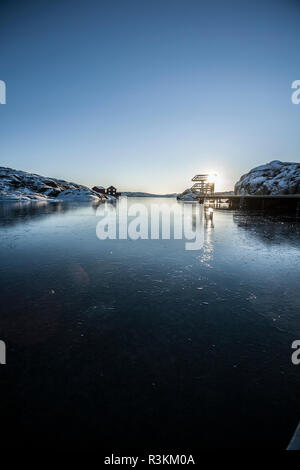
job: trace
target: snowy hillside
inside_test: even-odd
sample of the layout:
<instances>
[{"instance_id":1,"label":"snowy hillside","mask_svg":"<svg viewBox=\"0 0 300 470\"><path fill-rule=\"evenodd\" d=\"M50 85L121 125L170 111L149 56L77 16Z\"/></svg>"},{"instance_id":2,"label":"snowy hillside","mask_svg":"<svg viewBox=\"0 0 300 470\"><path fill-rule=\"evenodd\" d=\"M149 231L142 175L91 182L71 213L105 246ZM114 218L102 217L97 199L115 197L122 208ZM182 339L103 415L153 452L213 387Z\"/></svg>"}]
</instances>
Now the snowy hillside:
<instances>
[{"instance_id":1,"label":"snowy hillside","mask_svg":"<svg viewBox=\"0 0 300 470\"><path fill-rule=\"evenodd\" d=\"M18 200L19 201L34 201L38 200L43 201L51 200L60 201L88 201L106 199L103 195L99 194L84 186L77 184L33 174L15 170L10 168L0 167L0 201Z\"/></svg>"},{"instance_id":2,"label":"snowy hillside","mask_svg":"<svg viewBox=\"0 0 300 470\"><path fill-rule=\"evenodd\" d=\"M293 194L300 194L300 164L298 163L281 162L276 160L264 165L255 168L246 174L242 176L235 186L235 194L239 195L248 194L266 195Z\"/></svg>"}]
</instances>

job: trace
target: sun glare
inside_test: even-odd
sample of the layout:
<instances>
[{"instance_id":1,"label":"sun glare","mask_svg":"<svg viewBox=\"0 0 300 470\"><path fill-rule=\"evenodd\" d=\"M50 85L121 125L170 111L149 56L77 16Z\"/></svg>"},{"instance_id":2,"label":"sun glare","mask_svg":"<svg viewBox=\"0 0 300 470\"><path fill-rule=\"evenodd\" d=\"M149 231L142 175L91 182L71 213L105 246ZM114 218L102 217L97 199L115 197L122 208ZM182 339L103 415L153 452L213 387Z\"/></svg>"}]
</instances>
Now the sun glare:
<instances>
[{"instance_id":1,"label":"sun glare","mask_svg":"<svg viewBox=\"0 0 300 470\"><path fill-rule=\"evenodd\" d=\"M209 171L208 176L208 182L211 183L215 183L216 181L217 176L218 176L216 172L214 171Z\"/></svg>"}]
</instances>

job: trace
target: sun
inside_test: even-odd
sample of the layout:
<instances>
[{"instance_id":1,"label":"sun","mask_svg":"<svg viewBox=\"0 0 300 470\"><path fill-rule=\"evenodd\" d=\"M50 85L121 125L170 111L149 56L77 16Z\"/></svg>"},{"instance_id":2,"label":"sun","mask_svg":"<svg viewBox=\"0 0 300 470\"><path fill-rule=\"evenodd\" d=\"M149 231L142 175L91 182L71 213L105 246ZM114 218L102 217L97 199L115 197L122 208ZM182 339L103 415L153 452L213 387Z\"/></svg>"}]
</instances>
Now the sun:
<instances>
[{"instance_id":1,"label":"sun","mask_svg":"<svg viewBox=\"0 0 300 470\"><path fill-rule=\"evenodd\" d=\"M217 174L214 170L210 170L208 173L208 182L211 183L215 183L218 175Z\"/></svg>"}]
</instances>

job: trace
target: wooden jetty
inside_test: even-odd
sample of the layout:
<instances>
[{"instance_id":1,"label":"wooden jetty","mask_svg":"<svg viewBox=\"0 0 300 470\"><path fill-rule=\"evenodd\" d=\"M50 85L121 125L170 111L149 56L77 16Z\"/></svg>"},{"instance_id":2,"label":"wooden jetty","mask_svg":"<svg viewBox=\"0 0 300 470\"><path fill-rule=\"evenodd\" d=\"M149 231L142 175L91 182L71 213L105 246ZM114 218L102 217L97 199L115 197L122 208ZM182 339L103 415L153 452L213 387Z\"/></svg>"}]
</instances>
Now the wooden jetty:
<instances>
[{"instance_id":1,"label":"wooden jetty","mask_svg":"<svg viewBox=\"0 0 300 470\"><path fill-rule=\"evenodd\" d=\"M215 187L210 174L198 174L191 179L194 184L191 188L191 191L196 195L196 199L202 204L209 202L214 204L219 208L221 202L227 202L229 206L229 209L252 210L259 210L280 213L288 213L300 218L300 194L276 195L252 195L248 194L238 195L228 193L215 193L214 190ZM213 176L217 176L215 173Z\"/></svg>"},{"instance_id":2,"label":"wooden jetty","mask_svg":"<svg viewBox=\"0 0 300 470\"><path fill-rule=\"evenodd\" d=\"M230 209L251 210L257 210L293 213L296 217L300 217L300 194L280 195L231 195L218 193L207 196L199 194L198 198L200 203L203 203L208 200L214 202L219 202L224 201L228 203Z\"/></svg>"}]
</instances>

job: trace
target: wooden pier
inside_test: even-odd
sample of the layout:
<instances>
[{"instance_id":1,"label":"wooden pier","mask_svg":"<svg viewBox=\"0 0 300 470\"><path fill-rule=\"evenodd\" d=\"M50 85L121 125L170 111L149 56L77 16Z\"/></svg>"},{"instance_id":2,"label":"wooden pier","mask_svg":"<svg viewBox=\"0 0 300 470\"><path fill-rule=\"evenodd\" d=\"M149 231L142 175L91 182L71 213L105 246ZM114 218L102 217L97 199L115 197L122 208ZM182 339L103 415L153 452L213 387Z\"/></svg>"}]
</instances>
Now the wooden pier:
<instances>
[{"instance_id":1,"label":"wooden pier","mask_svg":"<svg viewBox=\"0 0 300 470\"><path fill-rule=\"evenodd\" d=\"M198 199L200 203L210 201L219 202L223 201L228 203L230 209L249 210L258 210L282 213L289 213L295 215L296 217L300 217L300 194L290 195L232 195L218 193L207 196L209 197L199 195Z\"/></svg>"},{"instance_id":2,"label":"wooden pier","mask_svg":"<svg viewBox=\"0 0 300 470\"><path fill-rule=\"evenodd\" d=\"M222 201L228 203L229 209L250 210L256 211L259 210L272 213L295 215L298 219L300 216L300 194L276 195L237 195L230 193L214 193L215 184L214 186L213 178L217 176L216 172L213 174L204 173L196 175L192 179L193 185L190 190L196 197L200 204L204 204L206 202L212 202L215 206L220 207Z\"/></svg>"}]
</instances>

